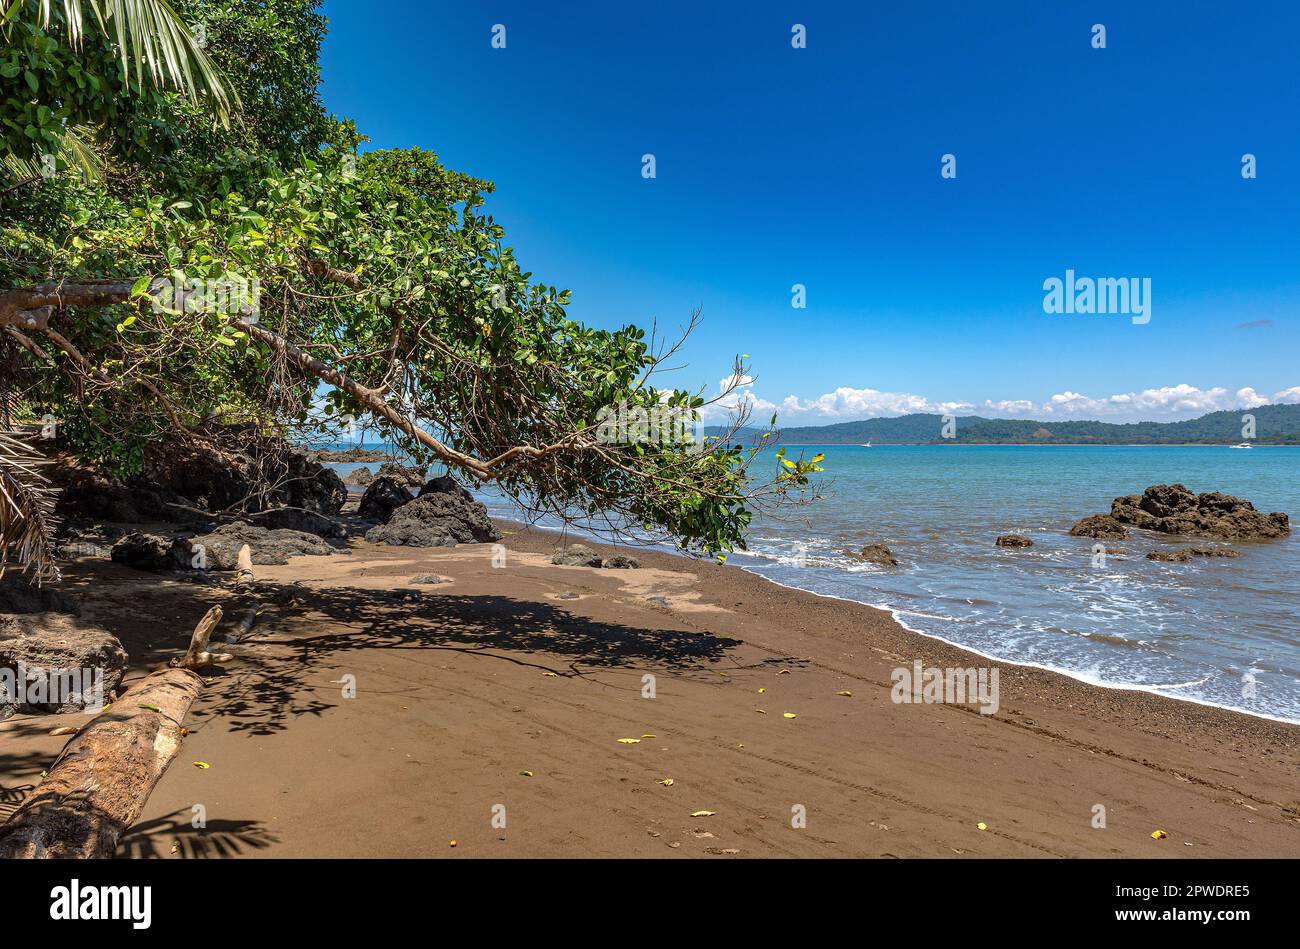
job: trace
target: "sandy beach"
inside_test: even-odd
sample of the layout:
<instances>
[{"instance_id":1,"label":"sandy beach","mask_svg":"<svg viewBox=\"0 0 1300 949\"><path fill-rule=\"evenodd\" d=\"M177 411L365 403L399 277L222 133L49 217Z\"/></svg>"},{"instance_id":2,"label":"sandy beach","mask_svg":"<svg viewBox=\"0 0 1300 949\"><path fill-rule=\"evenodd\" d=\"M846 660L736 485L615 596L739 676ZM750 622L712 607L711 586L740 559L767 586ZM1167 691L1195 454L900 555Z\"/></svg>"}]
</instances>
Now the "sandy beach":
<instances>
[{"instance_id":1,"label":"sandy beach","mask_svg":"<svg viewBox=\"0 0 1300 949\"><path fill-rule=\"evenodd\" d=\"M1136 692L1097 688L1053 673L992 662L908 631L881 610L784 588L732 567L640 550L641 570L553 566L556 535L505 524L505 565L494 566L492 544L433 549L380 547L353 539L350 553L257 569L270 595L252 637L230 649L237 658L213 672L188 721L190 735L119 852L136 857L615 857L1300 856L1300 727ZM213 603L238 603L225 587L166 578L83 557L67 570L68 585L89 617L119 636L133 658L128 684L182 651L196 622ZM19 716L0 724L0 817L18 805L67 740L47 731L85 716ZM985 716L974 706L891 702L891 671L919 660L927 667L997 667L1001 707ZM420 574L437 574L445 583L411 584Z\"/></svg>"}]
</instances>

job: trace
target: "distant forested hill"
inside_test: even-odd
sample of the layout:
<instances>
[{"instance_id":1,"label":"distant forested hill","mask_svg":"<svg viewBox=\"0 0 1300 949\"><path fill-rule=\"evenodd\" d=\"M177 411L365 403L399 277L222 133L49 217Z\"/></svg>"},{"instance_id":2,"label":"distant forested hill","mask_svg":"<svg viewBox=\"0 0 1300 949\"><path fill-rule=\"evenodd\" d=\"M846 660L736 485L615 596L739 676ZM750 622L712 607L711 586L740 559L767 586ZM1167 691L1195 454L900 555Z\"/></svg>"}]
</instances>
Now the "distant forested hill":
<instances>
[{"instance_id":1,"label":"distant forested hill","mask_svg":"<svg viewBox=\"0 0 1300 949\"><path fill-rule=\"evenodd\" d=\"M1256 445L1300 445L1300 405L1269 405L1250 410L1219 411L1191 420L1175 422L1145 422L1121 424L1095 421L1044 421L995 419L972 416L957 417L955 444L1091 444L1122 445L1235 444L1242 442L1242 417L1249 413L1256 418ZM923 444L947 442L941 436L943 417L936 414L915 414L892 418L878 418L821 426L781 428L778 441L785 444ZM760 433L741 432L744 442ZM707 434L721 434L723 430L709 427Z\"/></svg>"}]
</instances>

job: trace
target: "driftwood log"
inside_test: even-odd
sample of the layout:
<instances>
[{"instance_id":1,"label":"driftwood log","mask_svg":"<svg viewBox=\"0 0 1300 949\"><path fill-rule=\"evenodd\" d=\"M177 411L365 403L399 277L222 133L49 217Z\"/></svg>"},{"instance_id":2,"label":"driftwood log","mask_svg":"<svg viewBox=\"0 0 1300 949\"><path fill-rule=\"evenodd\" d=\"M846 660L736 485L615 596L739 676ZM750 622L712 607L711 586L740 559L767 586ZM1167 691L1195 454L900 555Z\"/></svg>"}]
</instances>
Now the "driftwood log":
<instances>
[{"instance_id":1,"label":"driftwood log","mask_svg":"<svg viewBox=\"0 0 1300 949\"><path fill-rule=\"evenodd\" d=\"M29 797L0 828L0 858L111 858L115 855L121 834L137 820L148 798L181 746L183 721L203 684L199 676L188 669L177 668L153 673L135 685L70 739L46 776Z\"/></svg>"},{"instance_id":2,"label":"driftwood log","mask_svg":"<svg viewBox=\"0 0 1300 949\"><path fill-rule=\"evenodd\" d=\"M205 615L196 627L188 649L184 657L172 661L171 666L194 670L217 663L230 661L233 657L227 653L215 654L208 651L210 637L223 616L222 607L214 606Z\"/></svg>"}]
</instances>

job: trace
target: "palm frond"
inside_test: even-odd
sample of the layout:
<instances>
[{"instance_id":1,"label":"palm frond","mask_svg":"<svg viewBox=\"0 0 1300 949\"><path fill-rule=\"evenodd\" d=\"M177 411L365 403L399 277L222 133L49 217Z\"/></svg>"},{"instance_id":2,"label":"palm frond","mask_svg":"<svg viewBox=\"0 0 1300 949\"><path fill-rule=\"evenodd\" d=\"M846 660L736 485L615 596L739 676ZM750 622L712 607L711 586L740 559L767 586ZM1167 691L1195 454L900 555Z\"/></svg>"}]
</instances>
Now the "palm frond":
<instances>
[{"instance_id":1,"label":"palm frond","mask_svg":"<svg viewBox=\"0 0 1300 949\"><path fill-rule=\"evenodd\" d=\"M93 147L94 130L85 124L66 128L55 156L56 160L73 169L89 184L103 179L103 163ZM42 176L43 171L38 162L9 153L0 160L0 167L4 168L9 179L15 181L27 181Z\"/></svg>"},{"instance_id":2,"label":"palm frond","mask_svg":"<svg viewBox=\"0 0 1300 949\"><path fill-rule=\"evenodd\" d=\"M81 4L87 4L101 33L116 43L129 87L133 75L135 89L143 89L146 70L154 83L173 86L195 101L205 98L211 102L221 123L228 128L233 94L228 92L219 71L195 38L190 29L166 0L59 0L66 21L69 41L75 47L82 43L86 26ZM40 0L41 25L48 26L53 16L55 0Z\"/></svg>"},{"instance_id":3,"label":"palm frond","mask_svg":"<svg viewBox=\"0 0 1300 949\"><path fill-rule=\"evenodd\" d=\"M55 491L38 469L47 462L43 455L22 438L19 431L0 432L0 577L11 563L25 571L32 570L37 582L58 577L54 543L56 520L53 513Z\"/></svg>"}]
</instances>

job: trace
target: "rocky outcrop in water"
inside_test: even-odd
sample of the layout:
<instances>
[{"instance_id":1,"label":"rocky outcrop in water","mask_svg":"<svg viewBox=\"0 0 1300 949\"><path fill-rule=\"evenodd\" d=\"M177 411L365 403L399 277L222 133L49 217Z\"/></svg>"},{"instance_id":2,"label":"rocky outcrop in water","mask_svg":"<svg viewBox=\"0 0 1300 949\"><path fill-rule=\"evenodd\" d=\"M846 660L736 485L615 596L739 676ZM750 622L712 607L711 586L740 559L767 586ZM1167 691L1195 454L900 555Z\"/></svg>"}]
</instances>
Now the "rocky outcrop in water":
<instances>
[{"instance_id":1,"label":"rocky outcrop in water","mask_svg":"<svg viewBox=\"0 0 1300 949\"><path fill-rule=\"evenodd\" d=\"M354 470L343 476L343 481L345 485L349 485L366 486L373 482L376 476L368 467L362 466Z\"/></svg>"},{"instance_id":2,"label":"rocky outcrop in water","mask_svg":"<svg viewBox=\"0 0 1300 949\"><path fill-rule=\"evenodd\" d=\"M1184 563L1190 562L1195 557L1222 558L1234 558L1242 556L1240 551L1230 548L1191 547L1173 551L1160 551L1148 553L1146 559L1159 562Z\"/></svg>"},{"instance_id":3,"label":"rocky outcrop in water","mask_svg":"<svg viewBox=\"0 0 1300 949\"><path fill-rule=\"evenodd\" d=\"M860 551L852 555L869 562L884 566L898 566L899 562L887 546L876 543L862 547Z\"/></svg>"},{"instance_id":4,"label":"rocky outcrop in water","mask_svg":"<svg viewBox=\"0 0 1300 949\"><path fill-rule=\"evenodd\" d=\"M995 546L1006 548L1026 548L1034 546L1033 540L1022 535L1012 534L998 536L995 541Z\"/></svg>"},{"instance_id":5,"label":"rocky outcrop in water","mask_svg":"<svg viewBox=\"0 0 1300 949\"><path fill-rule=\"evenodd\" d=\"M1124 539L1129 535L1126 527L1109 515L1093 515L1083 518L1070 528L1069 533L1074 536L1080 536L1098 539Z\"/></svg>"},{"instance_id":6,"label":"rocky outcrop in water","mask_svg":"<svg viewBox=\"0 0 1300 949\"><path fill-rule=\"evenodd\" d=\"M393 461L395 457L391 454L380 450L356 447L342 450L320 450L314 453L314 460L324 463L371 463Z\"/></svg>"},{"instance_id":7,"label":"rocky outcrop in water","mask_svg":"<svg viewBox=\"0 0 1300 949\"><path fill-rule=\"evenodd\" d=\"M1219 492L1194 493L1181 484L1149 486L1142 494L1114 498L1110 515L1094 515L1079 522L1071 529L1070 534L1093 537L1123 537L1124 534L1095 532L1113 526L1121 530L1128 526L1173 535L1209 537L1227 540L1258 540L1280 538L1290 533L1288 515L1280 512L1266 513L1257 511L1249 501Z\"/></svg>"}]
</instances>

